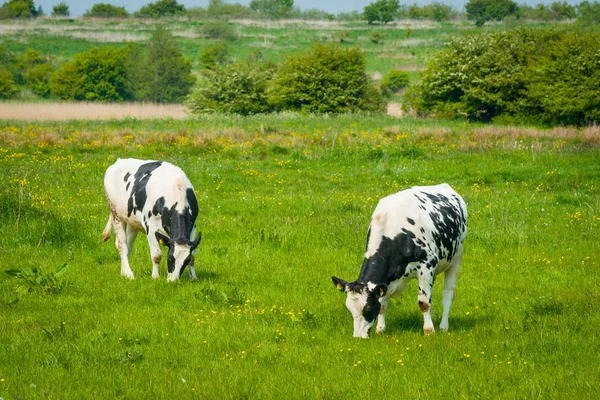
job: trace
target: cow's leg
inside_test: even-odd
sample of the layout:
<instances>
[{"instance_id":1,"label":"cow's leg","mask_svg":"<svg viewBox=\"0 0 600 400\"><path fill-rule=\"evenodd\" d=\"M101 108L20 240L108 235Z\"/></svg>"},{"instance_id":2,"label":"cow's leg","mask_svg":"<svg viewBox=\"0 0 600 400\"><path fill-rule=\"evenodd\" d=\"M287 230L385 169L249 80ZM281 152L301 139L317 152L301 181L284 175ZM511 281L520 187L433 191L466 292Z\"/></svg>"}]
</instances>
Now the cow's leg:
<instances>
[{"instance_id":1,"label":"cow's leg","mask_svg":"<svg viewBox=\"0 0 600 400\"><path fill-rule=\"evenodd\" d=\"M113 227L116 235L116 239L115 244L120 256L121 260L121 275L129 278L134 280L134 275L129 265L128 260L129 250L127 233L126 232L127 228L127 224L121 221L119 217L113 215Z\"/></svg>"},{"instance_id":2,"label":"cow's leg","mask_svg":"<svg viewBox=\"0 0 600 400\"><path fill-rule=\"evenodd\" d=\"M440 330L444 331L448 331L448 318L450 309L453 302L454 296L454 292L457 280L459 275L462 258L462 254L456 257L451 266L444 274L444 284L442 304L443 304L443 312L441 321L440 326Z\"/></svg>"},{"instance_id":3,"label":"cow's leg","mask_svg":"<svg viewBox=\"0 0 600 400\"><path fill-rule=\"evenodd\" d=\"M162 251L153 231L150 229L147 236L150 249L151 256L153 267L152 278L159 278L159 268L162 257Z\"/></svg>"},{"instance_id":4,"label":"cow's leg","mask_svg":"<svg viewBox=\"0 0 600 400\"><path fill-rule=\"evenodd\" d=\"M387 310L388 304L388 300L387 296L379 297L379 301L381 305L381 308L378 317L376 329L376 333L379 334L383 333L385 330L386 325L385 324L385 314Z\"/></svg>"},{"instance_id":5,"label":"cow's leg","mask_svg":"<svg viewBox=\"0 0 600 400\"><path fill-rule=\"evenodd\" d=\"M418 281L419 287L418 300L419 306L423 312L424 322L423 330L426 335L430 334L434 332L434 327L431 316L431 304L433 285L433 277L429 269L425 268L425 265L422 265L418 274Z\"/></svg>"},{"instance_id":6,"label":"cow's leg","mask_svg":"<svg viewBox=\"0 0 600 400\"><path fill-rule=\"evenodd\" d=\"M194 265L195 257L196 256L192 255L188 266L189 270L189 278L191 281L195 281L198 279L195 272Z\"/></svg>"},{"instance_id":7,"label":"cow's leg","mask_svg":"<svg viewBox=\"0 0 600 400\"><path fill-rule=\"evenodd\" d=\"M131 225L127 225L126 227L126 231L127 245L128 255L130 255L132 251L133 245L137 236L138 232L138 231L134 229Z\"/></svg>"}]
</instances>

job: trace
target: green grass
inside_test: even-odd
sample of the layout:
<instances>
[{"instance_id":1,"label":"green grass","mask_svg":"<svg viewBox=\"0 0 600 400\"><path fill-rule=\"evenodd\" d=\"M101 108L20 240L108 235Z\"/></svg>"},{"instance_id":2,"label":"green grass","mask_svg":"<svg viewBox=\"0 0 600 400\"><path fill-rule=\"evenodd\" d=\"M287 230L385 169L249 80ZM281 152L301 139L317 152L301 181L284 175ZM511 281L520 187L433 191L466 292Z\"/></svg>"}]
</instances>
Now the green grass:
<instances>
[{"instance_id":1,"label":"green grass","mask_svg":"<svg viewBox=\"0 0 600 400\"><path fill-rule=\"evenodd\" d=\"M57 290L33 291L16 300L17 279L0 272L0 397L7 398L360 398L593 398L599 382L598 353L599 296L600 152L597 142L577 131L569 138L553 138L553 131L489 129L460 123L380 117L300 117L293 114L250 118L208 116L185 120L76 121L32 124L3 120L0 125L0 269L38 268L49 274L67 262L69 266ZM448 332L423 337L415 283L410 284L402 298L390 302L386 334L366 340L352 339L352 320L330 279L331 275L354 280L359 272L370 215L380 197L414 185L442 183L449 182L468 202L469 233ZM189 282L186 272L180 282L168 285L163 266L161 279L153 280L146 238L139 236L130 261L137 279L130 281L119 275L119 259L112 239L102 244L101 236L108 214L102 187L104 170L118 157L166 159L182 167L196 187L201 211L197 226L204 233L197 259L198 282ZM441 286L434 290L433 313L436 326L441 316Z\"/></svg>"}]
</instances>

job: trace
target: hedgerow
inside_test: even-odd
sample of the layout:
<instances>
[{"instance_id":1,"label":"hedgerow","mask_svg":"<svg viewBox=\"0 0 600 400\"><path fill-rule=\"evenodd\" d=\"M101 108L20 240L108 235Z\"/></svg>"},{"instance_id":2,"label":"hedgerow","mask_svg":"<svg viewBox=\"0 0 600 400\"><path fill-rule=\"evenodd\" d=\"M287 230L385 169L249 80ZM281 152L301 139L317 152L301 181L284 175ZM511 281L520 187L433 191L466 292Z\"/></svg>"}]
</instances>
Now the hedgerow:
<instances>
[{"instance_id":1,"label":"hedgerow","mask_svg":"<svg viewBox=\"0 0 600 400\"><path fill-rule=\"evenodd\" d=\"M465 117L470 120L487 121L497 119L527 121L551 124L580 125L600 123L600 33L565 32L554 30L519 29L514 31L470 36L452 39L445 50L431 60L419 83L412 87L407 96L407 104L421 114L458 118Z\"/></svg>"}]
</instances>

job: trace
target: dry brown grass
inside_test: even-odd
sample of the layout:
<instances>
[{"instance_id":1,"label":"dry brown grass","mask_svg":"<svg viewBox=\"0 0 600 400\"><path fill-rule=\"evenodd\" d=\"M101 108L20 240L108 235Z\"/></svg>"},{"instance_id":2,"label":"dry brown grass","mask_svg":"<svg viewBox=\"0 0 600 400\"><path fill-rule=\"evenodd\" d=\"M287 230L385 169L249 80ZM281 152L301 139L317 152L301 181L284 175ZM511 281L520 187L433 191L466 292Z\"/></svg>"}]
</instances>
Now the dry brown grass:
<instances>
[{"instance_id":1,"label":"dry brown grass","mask_svg":"<svg viewBox=\"0 0 600 400\"><path fill-rule=\"evenodd\" d=\"M130 117L142 119L168 117L173 118L184 118L187 114L185 106L181 105L166 105L135 103L94 103L80 102L76 103L66 102L40 103L13 103L15 102L4 103L0 102L0 115L2 119L31 120L63 120L108 119L122 119Z\"/></svg>"}]
</instances>

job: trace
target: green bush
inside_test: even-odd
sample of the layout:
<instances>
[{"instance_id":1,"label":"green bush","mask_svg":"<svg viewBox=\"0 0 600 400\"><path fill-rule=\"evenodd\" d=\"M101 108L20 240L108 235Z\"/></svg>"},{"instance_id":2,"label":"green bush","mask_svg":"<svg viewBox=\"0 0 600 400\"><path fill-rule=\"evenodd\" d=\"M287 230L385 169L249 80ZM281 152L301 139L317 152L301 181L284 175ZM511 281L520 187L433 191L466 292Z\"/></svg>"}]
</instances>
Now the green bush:
<instances>
[{"instance_id":1,"label":"green bush","mask_svg":"<svg viewBox=\"0 0 600 400\"><path fill-rule=\"evenodd\" d=\"M4 3L0 9L0 19L25 18L29 18L38 16L38 12L36 8L33 0L9 0Z\"/></svg>"},{"instance_id":2,"label":"green bush","mask_svg":"<svg viewBox=\"0 0 600 400\"><path fill-rule=\"evenodd\" d=\"M220 40L234 40L238 38L238 35L233 25L227 22L223 21L208 21L201 27L201 32L206 36L211 39Z\"/></svg>"},{"instance_id":3,"label":"green bush","mask_svg":"<svg viewBox=\"0 0 600 400\"><path fill-rule=\"evenodd\" d=\"M511 0L469 0L465 7L467 17L472 20L475 20L477 25L482 25L486 21L494 20L499 21L510 15L516 14L518 4Z\"/></svg>"},{"instance_id":4,"label":"green bush","mask_svg":"<svg viewBox=\"0 0 600 400\"><path fill-rule=\"evenodd\" d=\"M376 22L384 23L385 24L394 20L398 13L399 7L399 0L379 0L364 7L363 14L364 19L368 21L369 24Z\"/></svg>"},{"instance_id":5,"label":"green bush","mask_svg":"<svg viewBox=\"0 0 600 400\"><path fill-rule=\"evenodd\" d=\"M18 58L17 65L23 77L24 83L37 95L43 97L49 97L51 93L50 84L50 80L51 76L54 72L54 67L49 63L49 59L34 49L28 48L22 56Z\"/></svg>"},{"instance_id":6,"label":"green bush","mask_svg":"<svg viewBox=\"0 0 600 400\"><path fill-rule=\"evenodd\" d=\"M51 79L51 90L52 94L62 99L112 102L117 101L132 100L132 94L127 88L125 59L127 49L117 50L111 46L101 48L94 48L89 51L76 54L73 60L65 64L57 71L53 75Z\"/></svg>"},{"instance_id":7,"label":"green bush","mask_svg":"<svg viewBox=\"0 0 600 400\"><path fill-rule=\"evenodd\" d=\"M530 74L527 96L527 107L523 112L535 116L539 121L550 124L571 125L587 125L600 123L600 34L588 34L568 33L563 35L560 39L550 43L545 54L536 63Z\"/></svg>"},{"instance_id":8,"label":"green bush","mask_svg":"<svg viewBox=\"0 0 600 400\"><path fill-rule=\"evenodd\" d=\"M210 113L214 112L247 115L271 112L272 108L269 104L267 96L267 84L271 75L270 71L266 71L258 65L248 64L236 64L212 72L205 87L198 87L188 98L186 103L191 112L198 113Z\"/></svg>"},{"instance_id":9,"label":"green bush","mask_svg":"<svg viewBox=\"0 0 600 400\"><path fill-rule=\"evenodd\" d=\"M97 3L92 6L91 10L86 10L86 13L84 13L84 17L91 17L114 18L112 17L125 18L130 14L126 11L125 7L115 6L110 4L104 3Z\"/></svg>"},{"instance_id":10,"label":"green bush","mask_svg":"<svg viewBox=\"0 0 600 400\"><path fill-rule=\"evenodd\" d=\"M451 40L446 50L433 57L418 84L413 87L407 95L408 102L418 113L450 117L465 117L472 120L489 121L493 119L510 117L517 120L568 125L582 125L600 122L600 33L568 33L552 30L518 29L514 31L471 36Z\"/></svg>"},{"instance_id":11,"label":"green bush","mask_svg":"<svg viewBox=\"0 0 600 400\"><path fill-rule=\"evenodd\" d=\"M63 16L67 17L70 16L70 12L69 7L66 2L62 2L53 6L52 12L51 15L56 17L57 16Z\"/></svg>"},{"instance_id":12,"label":"green bush","mask_svg":"<svg viewBox=\"0 0 600 400\"><path fill-rule=\"evenodd\" d=\"M379 44L383 43L383 39L386 37L381 32L375 31L371 31L369 35L369 40L373 43L375 44Z\"/></svg>"},{"instance_id":13,"label":"green bush","mask_svg":"<svg viewBox=\"0 0 600 400\"><path fill-rule=\"evenodd\" d=\"M381 83L381 89L385 92L395 92L408 86L409 80L409 76L406 72L398 70L392 70L384 77Z\"/></svg>"},{"instance_id":14,"label":"green bush","mask_svg":"<svg viewBox=\"0 0 600 400\"><path fill-rule=\"evenodd\" d=\"M229 51L229 47L226 42L219 41L203 48L199 57L201 69L208 70L213 70L217 69L219 65L223 64L226 62Z\"/></svg>"},{"instance_id":15,"label":"green bush","mask_svg":"<svg viewBox=\"0 0 600 400\"><path fill-rule=\"evenodd\" d=\"M147 4L142 7L136 12L134 14L135 17L139 17L156 18L174 16L181 16L186 14L186 10L184 5L179 4L176 0L157 0L156 2Z\"/></svg>"},{"instance_id":16,"label":"green bush","mask_svg":"<svg viewBox=\"0 0 600 400\"><path fill-rule=\"evenodd\" d=\"M0 98L5 99L12 98L16 94L17 90L14 80L13 76L10 71L0 66Z\"/></svg>"},{"instance_id":17,"label":"green bush","mask_svg":"<svg viewBox=\"0 0 600 400\"><path fill-rule=\"evenodd\" d=\"M364 53L358 48L345 49L336 44L317 44L309 51L303 54L289 56L275 76L270 94L271 103L275 105L278 110L287 110L314 113L340 113L366 111L379 112L383 110L384 106L381 94L373 85L365 71L366 65Z\"/></svg>"}]
</instances>

